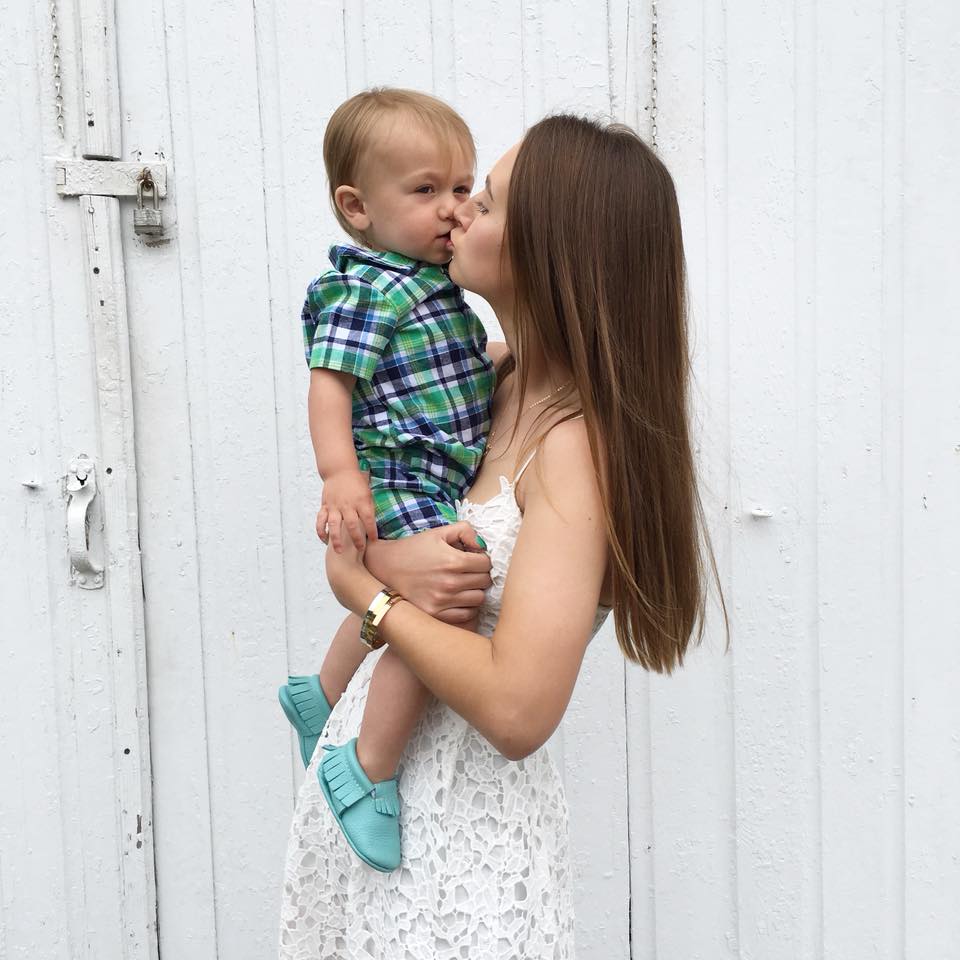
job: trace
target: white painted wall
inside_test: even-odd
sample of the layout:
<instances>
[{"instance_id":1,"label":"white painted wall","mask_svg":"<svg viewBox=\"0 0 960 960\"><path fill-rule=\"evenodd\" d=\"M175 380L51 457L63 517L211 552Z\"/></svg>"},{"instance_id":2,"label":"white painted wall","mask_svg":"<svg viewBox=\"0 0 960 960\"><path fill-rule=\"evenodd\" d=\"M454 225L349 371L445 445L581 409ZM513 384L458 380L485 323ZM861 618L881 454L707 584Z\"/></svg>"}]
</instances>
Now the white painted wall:
<instances>
[{"instance_id":1,"label":"white painted wall","mask_svg":"<svg viewBox=\"0 0 960 960\"><path fill-rule=\"evenodd\" d=\"M960 12L945 0L875 0L846 7L795 2L669 4L657 3L659 146L680 190L690 276L703 488L732 619L733 649L725 657L715 615L704 646L674 678L651 677L622 663L609 628L593 643L555 749L566 767L576 855L579 958L952 958L960 954L960 708L953 693L960 666L960 618L951 599L960 581L960 334L955 225L960 219ZM160 954L168 957L237 960L273 954L283 848L300 767L274 699L284 675L316 665L340 615L324 581L312 520L319 492L307 438L298 308L336 230L325 198L320 148L325 121L345 95L379 82L430 89L458 106L477 135L481 174L530 122L559 107L624 119L646 134L651 86L651 3L565 1L242 4L170 1L118 6L119 74L125 158L170 161L169 244L149 248L125 234L143 560ZM0 486L0 597L9 629L0 679L0 957L116 957L119 842L111 811L113 753L104 649L68 578L59 480L71 455L97 438L76 209L53 191L52 158L76 155L83 119L75 69L73 8L60 2L66 138L56 132L49 3L0 0L0 172L0 364L5 480ZM19 485L26 471L43 481L35 492Z\"/></svg>"}]
</instances>

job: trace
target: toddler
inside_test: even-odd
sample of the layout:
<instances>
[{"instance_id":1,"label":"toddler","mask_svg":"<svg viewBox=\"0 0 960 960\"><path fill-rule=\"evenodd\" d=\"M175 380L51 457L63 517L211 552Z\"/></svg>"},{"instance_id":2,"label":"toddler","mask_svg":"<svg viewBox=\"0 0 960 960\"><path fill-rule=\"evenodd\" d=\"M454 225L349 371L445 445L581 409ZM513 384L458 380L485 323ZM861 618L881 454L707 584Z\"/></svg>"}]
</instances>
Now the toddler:
<instances>
[{"instance_id":1,"label":"toddler","mask_svg":"<svg viewBox=\"0 0 960 960\"><path fill-rule=\"evenodd\" d=\"M483 455L494 376L483 327L447 274L454 209L472 194L475 152L472 136L462 118L441 100L413 91L377 89L356 95L336 109L325 132L323 153L336 219L358 245L333 246L329 252L333 267L310 284L302 314L306 354L311 373L308 401L310 432L323 487L316 532L337 551L348 534L361 550L365 539L391 538L456 521L456 503L469 488ZM353 850L372 867L388 873L400 863L399 812L396 771L405 746L432 695L400 659L388 649L373 670L359 737L339 746L326 745L317 773L325 798ZM298 734L303 762L308 765L331 710L370 649L360 638L361 620L352 614L340 626L317 675L291 677L279 692L280 704Z\"/></svg>"}]
</instances>

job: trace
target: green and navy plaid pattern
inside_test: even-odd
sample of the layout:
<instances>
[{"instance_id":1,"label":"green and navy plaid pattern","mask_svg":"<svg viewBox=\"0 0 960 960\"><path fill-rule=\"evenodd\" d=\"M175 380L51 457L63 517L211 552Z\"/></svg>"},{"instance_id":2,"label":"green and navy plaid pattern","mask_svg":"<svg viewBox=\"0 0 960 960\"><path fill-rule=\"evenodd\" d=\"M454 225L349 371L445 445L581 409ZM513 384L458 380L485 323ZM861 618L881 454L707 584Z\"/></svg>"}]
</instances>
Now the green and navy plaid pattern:
<instances>
[{"instance_id":1,"label":"green and navy plaid pattern","mask_svg":"<svg viewBox=\"0 0 960 960\"><path fill-rule=\"evenodd\" d=\"M448 523L456 518L455 504L471 485L485 448L494 373L485 351L486 335L483 326L443 267L422 263L392 252L382 253L344 245L330 248L333 267L310 283L301 315L307 365L350 373L357 377L352 406L354 443L361 468L369 471L380 536L390 538Z\"/></svg>"}]
</instances>

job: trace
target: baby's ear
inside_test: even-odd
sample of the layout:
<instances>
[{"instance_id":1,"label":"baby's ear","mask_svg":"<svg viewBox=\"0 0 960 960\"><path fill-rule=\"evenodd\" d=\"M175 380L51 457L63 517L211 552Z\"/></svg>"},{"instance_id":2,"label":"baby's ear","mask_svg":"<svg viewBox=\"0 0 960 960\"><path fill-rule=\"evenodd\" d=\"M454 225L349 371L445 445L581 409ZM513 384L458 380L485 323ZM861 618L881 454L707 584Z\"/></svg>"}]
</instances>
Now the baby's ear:
<instances>
[{"instance_id":1,"label":"baby's ear","mask_svg":"<svg viewBox=\"0 0 960 960\"><path fill-rule=\"evenodd\" d=\"M350 185L341 185L335 189L334 199L337 207L348 222L356 231L361 233L370 227L370 219L365 210L365 204L359 189Z\"/></svg>"}]
</instances>

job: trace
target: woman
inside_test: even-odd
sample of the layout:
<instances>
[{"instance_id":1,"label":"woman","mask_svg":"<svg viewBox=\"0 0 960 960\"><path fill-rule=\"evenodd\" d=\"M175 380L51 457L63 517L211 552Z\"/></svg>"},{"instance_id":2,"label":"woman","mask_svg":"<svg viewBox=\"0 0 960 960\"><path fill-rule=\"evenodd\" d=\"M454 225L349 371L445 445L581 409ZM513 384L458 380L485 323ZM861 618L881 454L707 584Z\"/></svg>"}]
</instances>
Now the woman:
<instances>
[{"instance_id":1,"label":"woman","mask_svg":"<svg viewBox=\"0 0 960 960\"><path fill-rule=\"evenodd\" d=\"M375 630L388 646L369 656L332 712L320 743L340 743L357 733L373 666L379 656L400 656L437 698L412 737L401 767L403 863L390 875L365 867L348 849L321 795L315 771L323 751L316 750L299 796L288 850L280 956L423 960L573 957L573 924L567 844L567 812L561 781L544 744L564 715L588 643L612 607L619 646L629 660L664 673L679 665L692 635L702 633L705 596L701 509L696 489L686 410L688 371L682 239L673 183L661 162L631 130L561 115L540 122L494 166L481 192L458 209L450 273L455 282L489 300L506 335L487 454L456 525L354 551L327 554L328 579L342 604L362 617L387 583L400 594ZM487 544L489 557L458 551L456 541L475 543L470 524ZM462 629L480 603L479 634Z\"/></svg>"}]
</instances>

